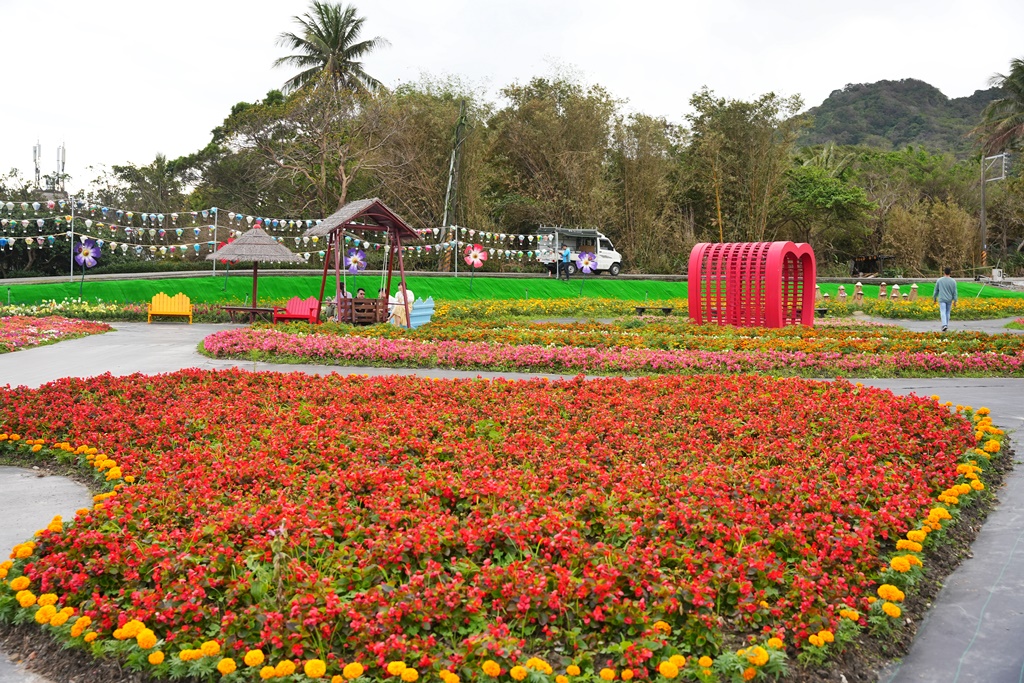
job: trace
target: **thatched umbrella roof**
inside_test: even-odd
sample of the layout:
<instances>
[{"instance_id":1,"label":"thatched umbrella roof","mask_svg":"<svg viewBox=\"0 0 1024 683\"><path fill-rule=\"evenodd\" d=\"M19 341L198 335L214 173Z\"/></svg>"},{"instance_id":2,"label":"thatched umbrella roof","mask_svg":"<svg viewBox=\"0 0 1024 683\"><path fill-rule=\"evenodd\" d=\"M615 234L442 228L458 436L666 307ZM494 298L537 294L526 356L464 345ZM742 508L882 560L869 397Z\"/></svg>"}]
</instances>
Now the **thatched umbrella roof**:
<instances>
[{"instance_id":1,"label":"thatched umbrella roof","mask_svg":"<svg viewBox=\"0 0 1024 683\"><path fill-rule=\"evenodd\" d=\"M261 228L254 227L236 239L206 256L206 260L221 260L247 262L302 262L302 258L278 242Z\"/></svg>"},{"instance_id":2,"label":"thatched umbrella roof","mask_svg":"<svg viewBox=\"0 0 1024 683\"><path fill-rule=\"evenodd\" d=\"M303 262L302 258L278 242L259 227L254 227L235 240L206 256L206 260L219 260L253 262L253 290L252 305L254 309L257 305L258 287L258 262Z\"/></svg>"}]
</instances>

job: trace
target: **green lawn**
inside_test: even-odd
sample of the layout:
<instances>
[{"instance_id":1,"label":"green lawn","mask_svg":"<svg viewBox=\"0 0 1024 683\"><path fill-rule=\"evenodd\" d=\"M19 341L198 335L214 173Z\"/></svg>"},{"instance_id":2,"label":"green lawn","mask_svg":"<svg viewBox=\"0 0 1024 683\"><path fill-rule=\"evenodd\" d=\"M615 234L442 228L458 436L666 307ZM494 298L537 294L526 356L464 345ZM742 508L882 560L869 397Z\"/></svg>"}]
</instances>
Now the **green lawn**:
<instances>
[{"instance_id":1,"label":"green lawn","mask_svg":"<svg viewBox=\"0 0 1024 683\"><path fill-rule=\"evenodd\" d=\"M575 278L568 283L545 277L520 279L461 276L457 277L409 277L407 283L416 296L447 300L547 298L574 298L579 296L582 282L582 296L636 301L679 298L687 298L686 282L637 281L601 276ZM225 292L225 276L150 280L85 281L83 299L90 301L119 302L145 302L158 292L173 294L183 291L195 303L240 302L251 296L252 282L247 270L230 274ZM319 294L320 276L266 276L259 279L260 302L282 302L296 295L304 298ZM10 302L17 304L35 304L45 300L78 298L79 282L75 283L10 285ZM959 284L960 296L965 298L979 295L983 297L1024 297L1024 293L1016 293L972 282ZM372 297L382 284L379 275L365 275L348 279L349 292L363 286ZM838 284L821 283L821 291L837 297ZM931 297L934 285L927 283L919 286L919 297ZM864 285L865 297L878 298L878 285ZM334 280L329 277L327 293L333 292ZM6 301L7 292L0 290L0 299ZM852 296L852 286L847 286L848 295ZM398 288L396 277L391 290Z\"/></svg>"}]
</instances>

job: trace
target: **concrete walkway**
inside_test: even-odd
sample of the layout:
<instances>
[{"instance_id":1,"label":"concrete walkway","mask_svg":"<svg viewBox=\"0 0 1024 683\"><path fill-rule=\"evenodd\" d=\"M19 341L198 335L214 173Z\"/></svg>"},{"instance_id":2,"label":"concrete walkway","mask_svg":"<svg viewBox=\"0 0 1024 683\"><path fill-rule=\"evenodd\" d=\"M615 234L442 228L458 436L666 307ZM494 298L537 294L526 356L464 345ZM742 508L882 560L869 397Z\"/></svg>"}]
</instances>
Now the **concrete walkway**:
<instances>
[{"instance_id":1,"label":"concrete walkway","mask_svg":"<svg viewBox=\"0 0 1024 683\"><path fill-rule=\"evenodd\" d=\"M0 552L5 560L10 548L31 538L36 530L46 527L56 514L72 520L77 509L92 506L92 497L84 486L60 476L44 476L30 469L0 466ZM45 683L45 679L28 672L0 651L0 683Z\"/></svg>"},{"instance_id":2,"label":"concrete walkway","mask_svg":"<svg viewBox=\"0 0 1024 683\"><path fill-rule=\"evenodd\" d=\"M882 683L904 683L923 681L931 683L1020 683L1024 678L1024 564L1024 470L1019 467L1010 474L999 494L1000 504L987 521L973 547L973 556L951 575L923 623L909 655L882 676ZM214 369L237 367L253 371L305 372L315 374L417 375L444 378L527 378L539 375L467 371L344 367L261 363L209 359L195 352L201 338L227 326L202 325L118 323L115 332L0 355L0 384L35 386L66 376L88 377L110 372L116 375L169 372L191 367ZM936 379L862 379L868 385L889 389L898 394L938 395L944 400L990 408L996 424L1019 433L1024 425L1024 378ZM24 476L0 470L0 519L4 520L0 533L1 550L25 539L57 513L50 508L39 514L39 521L16 525L8 524L6 486L19 484ZM1006 321L954 321L953 328L1000 333ZM937 324L914 321L898 321L904 328L936 331ZM0 683L35 680L20 672L16 678L4 678L4 661L0 657ZM68 500L64 514L81 506Z\"/></svg>"}]
</instances>

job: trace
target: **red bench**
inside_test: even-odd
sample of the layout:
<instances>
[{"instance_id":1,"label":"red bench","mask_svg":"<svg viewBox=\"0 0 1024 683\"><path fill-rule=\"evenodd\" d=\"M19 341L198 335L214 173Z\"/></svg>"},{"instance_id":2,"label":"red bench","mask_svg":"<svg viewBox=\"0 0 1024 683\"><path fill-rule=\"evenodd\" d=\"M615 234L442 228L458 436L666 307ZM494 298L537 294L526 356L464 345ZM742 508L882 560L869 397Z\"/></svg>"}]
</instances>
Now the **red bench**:
<instances>
[{"instance_id":1,"label":"red bench","mask_svg":"<svg viewBox=\"0 0 1024 683\"><path fill-rule=\"evenodd\" d=\"M318 299L312 296L305 300L295 297L288 301L285 308L274 307L273 320L275 324L282 320L302 320L314 324L318 324Z\"/></svg>"}]
</instances>

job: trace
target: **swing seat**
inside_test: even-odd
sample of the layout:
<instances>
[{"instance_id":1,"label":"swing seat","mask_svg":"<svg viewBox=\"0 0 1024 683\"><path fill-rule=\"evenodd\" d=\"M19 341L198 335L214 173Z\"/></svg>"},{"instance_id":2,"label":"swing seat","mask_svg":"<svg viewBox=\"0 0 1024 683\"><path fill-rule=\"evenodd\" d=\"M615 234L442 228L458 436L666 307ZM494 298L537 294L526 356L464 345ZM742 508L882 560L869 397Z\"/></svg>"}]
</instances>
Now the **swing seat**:
<instances>
[{"instance_id":1,"label":"swing seat","mask_svg":"<svg viewBox=\"0 0 1024 683\"><path fill-rule=\"evenodd\" d=\"M355 325L368 325L387 322L387 299L367 298L343 298L340 302L338 310L338 322L345 322Z\"/></svg>"}]
</instances>

